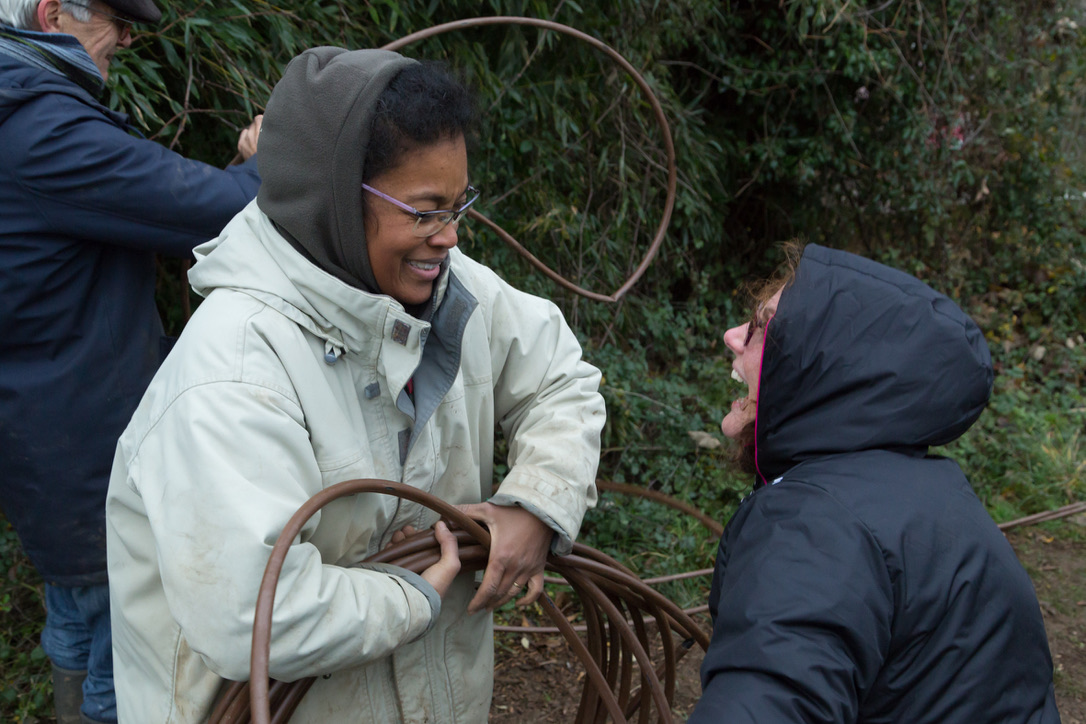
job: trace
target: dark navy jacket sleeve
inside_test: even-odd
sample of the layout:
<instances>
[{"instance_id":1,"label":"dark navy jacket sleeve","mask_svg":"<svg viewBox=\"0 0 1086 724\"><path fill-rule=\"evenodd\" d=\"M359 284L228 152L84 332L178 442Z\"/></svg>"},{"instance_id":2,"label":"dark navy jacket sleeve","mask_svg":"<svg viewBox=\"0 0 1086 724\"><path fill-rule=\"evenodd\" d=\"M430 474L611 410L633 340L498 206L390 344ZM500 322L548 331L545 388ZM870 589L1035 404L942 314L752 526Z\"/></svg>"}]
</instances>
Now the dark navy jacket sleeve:
<instances>
[{"instance_id":1,"label":"dark navy jacket sleeve","mask_svg":"<svg viewBox=\"0 0 1086 724\"><path fill-rule=\"evenodd\" d=\"M185 158L156 143L131 134L96 109L71 97L50 93L23 105L17 117L24 143L5 152L5 162L33 207L25 212L47 226L36 231L179 256L188 256L194 246L217 235L236 212L255 196L259 183L254 156L244 164L223 170Z\"/></svg>"},{"instance_id":2,"label":"dark navy jacket sleeve","mask_svg":"<svg viewBox=\"0 0 1086 724\"><path fill-rule=\"evenodd\" d=\"M193 247L214 237L257 193L259 182L255 160L224 170L187 159L130 131L126 117L103 106L68 79L0 54L0 471L0 507L17 532L28 556L47 583L66 586L93 585L106 581L104 501L116 442L168 348L155 302L155 253L189 257Z\"/></svg>"},{"instance_id":3,"label":"dark navy jacket sleeve","mask_svg":"<svg viewBox=\"0 0 1086 724\"><path fill-rule=\"evenodd\" d=\"M712 641L702 666L703 695L690 719L690 724L786 721L842 724L857 721L863 694L875 680L889 644L893 609L893 588L878 543L862 524L821 488L811 485L783 483L761 488L741 505L722 538L710 601L714 622Z\"/></svg>"}]
</instances>

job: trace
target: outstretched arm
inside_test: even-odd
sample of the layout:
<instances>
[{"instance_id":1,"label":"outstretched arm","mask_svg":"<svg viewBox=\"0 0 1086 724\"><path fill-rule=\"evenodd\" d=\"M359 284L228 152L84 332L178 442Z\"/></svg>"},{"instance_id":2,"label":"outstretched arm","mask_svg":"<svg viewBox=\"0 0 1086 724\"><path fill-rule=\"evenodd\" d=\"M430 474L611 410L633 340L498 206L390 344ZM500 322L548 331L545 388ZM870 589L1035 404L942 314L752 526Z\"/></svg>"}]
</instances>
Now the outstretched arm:
<instances>
[{"instance_id":1,"label":"outstretched arm","mask_svg":"<svg viewBox=\"0 0 1086 724\"><path fill-rule=\"evenodd\" d=\"M461 508L469 515L489 526L493 542L482 586L470 605L470 610L491 609L517 596L523 606L535 600L542 591L543 569L548 549L559 555L569 553L585 512L596 500L595 476L599 460L600 434L605 418L604 401L599 393L600 371L583 360L581 347L557 307L549 301L520 292L495 277L481 286L489 295L479 300L490 343L495 419L509 444L508 472L495 495L486 502Z\"/></svg>"},{"instance_id":2,"label":"outstretched arm","mask_svg":"<svg viewBox=\"0 0 1086 724\"><path fill-rule=\"evenodd\" d=\"M73 99L58 106L43 104L39 112L22 120L20 144L0 149L0 165L8 166L25 192L33 199L38 216L46 226L41 231L94 242L136 248L177 256L188 256L194 246L216 236L231 218L256 196L260 181L254 160L224 169L185 158L155 142L134 136L92 107ZM255 148L255 133L246 128L246 145Z\"/></svg>"},{"instance_id":3,"label":"outstretched arm","mask_svg":"<svg viewBox=\"0 0 1086 724\"><path fill-rule=\"evenodd\" d=\"M508 442L508 473L489 502L499 506L524 508L555 532L551 549L560 556L569 552L587 508L596 505L595 477L599 462L600 435L605 419L604 401L598 390L602 374L583 359L580 345L555 304L511 289L493 304L491 328L496 420Z\"/></svg>"}]
</instances>

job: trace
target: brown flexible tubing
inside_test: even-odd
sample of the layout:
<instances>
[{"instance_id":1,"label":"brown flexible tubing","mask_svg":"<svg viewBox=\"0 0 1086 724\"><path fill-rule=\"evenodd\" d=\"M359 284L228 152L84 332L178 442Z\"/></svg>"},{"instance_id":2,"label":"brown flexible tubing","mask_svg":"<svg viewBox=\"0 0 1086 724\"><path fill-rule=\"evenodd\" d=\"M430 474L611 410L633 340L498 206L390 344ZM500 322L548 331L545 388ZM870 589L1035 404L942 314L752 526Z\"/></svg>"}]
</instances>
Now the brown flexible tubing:
<instances>
[{"instance_id":1,"label":"brown flexible tubing","mask_svg":"<svg viewBox=\"0 0 1086 724\"><path fill-rule=\"evenodd\" d=\"M597 480L596 484L599 489L636 496L659 502L696 518L710 531L715 539L723 535L723 527L714 519L691 505L659 491L633 485L603 480ZM709 575L713 573L714 568L705 568L692 571L645 579L643 583L650 585ZM554 627L495 625L494 631L504 633L513 633L548 634L559 633ZM543 582L558 585L568 585L567 581L559 577L545 577ZM683 609L686 614L702 613L708 611L705 605ZM578 631L586 631L585 625L579 625L574 628Z\"/></svg>"},{"instance_id":2,"label":"brown flexible tubing","mask_svg":"<svg viewBox=\"0 0 1086 724\"><path fill-rule=\"evenodd\" d=\"M539 603L585 666L586 680L578 722L625 721L639 710L639 720L647 721L648 708L640 705L642 691L648 690L658 721L671 721L669 705L673 692L677 658L666 637L672 626L682 635L707 649L709 637L683 611L604 554L577 543L573 555L548 558L548 568L568 579L582 600L590 626L587 643L581 640L563 614L544 593ZM458 542L463 542L462 571L477 570L485 566L489 535L484 528L447 503L414 488L389 481L357 480L333 485L307 501L289 521L272 550L257 601L251 662L251 684L236 682L226 688L209 720L212 724L287 721L313 679L285 684L268 680L271 614L277 579L287 552L305 524L321 507L340 497L361 493L392 494L429 507L454 524ZM413 571L420 572L438 560L441 551L431 531L424 531L370 558L400 565L409 558ZM662 623L660 638L666 653L660 676L649 655L649 637L640 612L648 611ZM642 688L631 693L632 662L636 663ZM625 618L632 615L635 623L631 626Z\"/></svg>"},{"instance_id":3,"label":"brown flexible tubing","mask_svg":"<svg viewBox=\"0 0 1086 724\"><path fill-rule=\"evenodd\" d=\"M585 289L558 274L536 257L514 238L494 222L472 208L468 216L483 223L533 266L561 286L589 299L605 302L618 302L645 272L661 246L674 209L677 181L677 171L675 149L668 122L662 106L646 80L624 57L608 45L588 34L557 22L537 18L508 16L494 16L458 20L434 26L411 34L382 46L385 50L398 50L414 42L448 32L492 25L523 25L554 31L568 35L589 44L609 57L625 71L642 91L652 107L654 115L662 133L667 160L668 180L663 214L655 235L637 268L625 282L614 293L607 295Z\"/></svg>"},{"instance_id":4,"label":"brown flexible tubing","mask_svg":"<svg viewBox=\"0 0 1086 724\"><path fill-rule=\"evenodd\" d=\"M674 207L677 185L677 169L675 149L668 122L662 106L641 74L620 54L605 43L583 32L557 22L528 17L495 16L456 20L410 34L381 47L387 50L398 50L411 43L447 32L490 25L523 25L541 28L566 34L588 43L604 53L620 66L645 93L662 133L667 157L668 180L663 214L655 236L639 265L622 286L610 296L586 290L555 272L497 224L474 209L469 209L468 216L482 223L493 231L506 243L538 270L566 289L595 301L616 302L642 277L663 243ZM183 319L187 321L191 314L187 280L188 261L182 271L182 295ZM228 165L242 162L238 153Z\"/></svg>"},{"instance_id":5,"label":"brown flexible tubing","mask_svg":"<svg viewBox=\"0 0 1086 724\"><path fill-rule=\"evenodd\" d=\"M627 484L599 480L596 484L599 489L629 494L659 502L696 517L700 521L718 538L723 534L723 527L712 518L690 505L658 491ZM1055 520L1086 512L1086 502L1077 502L1053 510L1041 512L999 524L999 528L1004 531L1037 523ZM543 626L525 626L495 625L494 630L503 633L552 634L560 632L556 628ZM682 573L644 579L644 583L650 585L713 574L713 568L706 568ZM683 609L688 615L708 612L707 605ZM560 585L568 585L567 581L559 577L545 577L545 583ZM581 633L586 630L585 625L576 625L574 629Z\"/></svg>"},{"instance_id":6,"label":"brown flexible tubing","mask_svg":"<svg viewBox=\"0 0 1086 724\"><path fill-rule=\"evenodd\" d=\"M1078 502L1067 505L1055 510L1038 513L1000 524L998 527L1004 531L1018 527L1048 521L1059 519L1080 513L1086 513L1086 502Z\"/></svg>"},{"instance_id":7,"label":"brown flexible tubing","mask_svg":"<svg viewBox=\"0 0 1086 724\"><path fill-rule=\"evenodd\" d=\"M597 480L596 484L599 489L623 493L656 501L692 516L708 528L715 538L723 536L723 526L714 519L695 507L659 491L644 487L604 480Z\"/></svg>"}]
</instances>

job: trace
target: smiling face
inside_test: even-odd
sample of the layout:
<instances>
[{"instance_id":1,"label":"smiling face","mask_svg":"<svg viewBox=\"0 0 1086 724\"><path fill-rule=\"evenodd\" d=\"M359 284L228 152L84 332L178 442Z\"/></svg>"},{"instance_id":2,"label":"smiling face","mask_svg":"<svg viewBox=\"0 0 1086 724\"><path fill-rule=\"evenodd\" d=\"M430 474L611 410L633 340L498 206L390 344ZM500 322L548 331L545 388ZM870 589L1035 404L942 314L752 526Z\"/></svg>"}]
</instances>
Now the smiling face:
<instances>
[{"instance_id":1,"label":"smiling face","mask_svg":"<svg viewBox=\"0 0 1086 724\"><path fill-rule=\"evenodd\" d=\"M423 239L414 234L415 216L391 203L371 196L365 199L364 221L370 264L380 290L406 306L424 304L431 296L434 282L440 274L440 265L457 242L457 223L451 223L432 236ZM422 212L456 208L465 202L468 184L467 155L463 135L406 151L401 157L399 164L366 182L372 187Z\"/></svg>"},{"instance_id":2,"label":"smiling face","mask_svg":"<svg viewBox=\"0 0 1086 724\"><path fill-rule=\"evenodd\" d=\"M755 320L727 330L724 335L725 343L734 354L732 378L745 383L748 389L748 396L733 401L731 408L722 421L721 430L729 438L738 439L743 429L756 417L765 327L768 321L775 313L781 297L780 289L766 303L760 307Z\"/></svg>"},{"instance_id":3,"label":"smiling face","mask_svg":"<svg viewBox=\"0 0 1086 724\"><path fill-rule=\"evenodd\" d=\"M50 16L38 18L43 30L66 33L75 37L85 49L104 79L108 79L108 68L118 48L128 48L133 42L128 24L123 25L109 16L118 14L111 7L96 0L92 0L88 5L91 11L89 20L85 22L78 20L68 13L59 10L59 2L42 3L43 13ZM50 12L55 6L55 12Z\"/></svg>"}]
</instances>

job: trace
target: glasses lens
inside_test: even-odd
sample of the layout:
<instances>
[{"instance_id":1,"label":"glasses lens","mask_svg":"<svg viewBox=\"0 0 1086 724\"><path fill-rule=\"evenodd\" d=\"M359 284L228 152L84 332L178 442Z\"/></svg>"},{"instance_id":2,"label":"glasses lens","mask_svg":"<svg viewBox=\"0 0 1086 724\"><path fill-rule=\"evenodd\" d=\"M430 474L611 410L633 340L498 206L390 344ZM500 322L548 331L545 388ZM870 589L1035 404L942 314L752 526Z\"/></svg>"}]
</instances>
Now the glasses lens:
<instances>
[{"instance_id":1,"label":"glasses lens","mask_svg":"<svg viewBox=\"0 0 1086 724\"><path fill-rule=\"evenodd\" d=\"M415 236L426 238L437 234L446 226L451 223L459 223L472 205L479 197L480 193L477 189L469 186L467 191L468 195L468 200L456 210L426 213L417 218L414 227Z\"/></svg>"},{"instance_id":2,"label":"glasses lens","mask_svg":"<svg viewBox=\"0 0 1086 724\"><path fill-rule=\"evenodd\" d=\"M85 5L77 5L92 13L107 18L123 33L127 29L134 23L134 18L121 11L107 12Z\"/></svg>"},{"instance_id":3,"label":"glasses lens","mask_svg":"<svg viewBox=\"0 0 1086 724\"><path fill-rule=\"evenodd\" d=\"M416 236L426 238L434 235L438 233L453 220L453 215L450 211L439 214L422 216L416 220L414 227L414 232Z\"/></svg>"}]
</instances>

